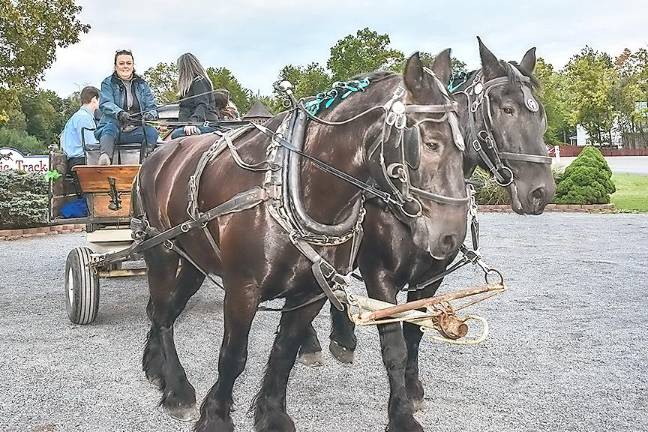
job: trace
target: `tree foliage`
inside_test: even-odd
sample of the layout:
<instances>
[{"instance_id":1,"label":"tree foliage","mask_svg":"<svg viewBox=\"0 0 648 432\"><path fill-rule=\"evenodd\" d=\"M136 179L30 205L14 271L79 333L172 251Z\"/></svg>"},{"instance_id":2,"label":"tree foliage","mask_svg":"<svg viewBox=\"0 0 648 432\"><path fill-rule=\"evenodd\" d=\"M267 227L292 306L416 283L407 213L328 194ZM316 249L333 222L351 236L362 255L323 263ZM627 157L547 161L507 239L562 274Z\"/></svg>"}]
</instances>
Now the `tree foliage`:
<instances>
[{"instance_id":1,"label":"tree foliage","mask_svg":"<svg viewBox=\"0 0 648 432\"><path fill-rule=\"evenodd\" d=\"M57 96L53 91L47 90L39 90L23 89L19 95L21 109L26 118L26 124L25 131L30 135L47 144L58 142L58 137L64 126L67 119L64 115L64 105L62 99ZM80 108L77 100L76 109Z\"/></svg>"},{"instance_id":2,"label":"tree foliage","mask_svg":"<svg viewBox=\"0 0 648 432\"><path fill-rule=\"evenodd\" d=\"M172 103L178 100L178 87L177 89L178 73L177 66L174 62L167 63L161 62L154 66L148 69L144 72L143 76L149 85L158 103L163 104Z\"/></svg>"},{"instance_id":3,"label":"tree foliage","mask_svg":"<svg viewBox=\"0 0 648 432\"><path fill-rule=\"evenodd\" d=\"M0 63L3 67L0 71L0 83L11 85L36 85L41 78L43 73L54 61L57 47L65 47L78 42L80 33L87 33L90 27L78 21L77 16L81 9L73 0L0 0Z\"/></svg>"},{"instance_id":4,"label":"tree foliage","mask_svg":"<svg viewBox=\"0 0 648 432\"><path fill-rule=\"evenodd\" d=\"M25 154L44 154L47 150L47 146L36 138L28 134L23 130L18 130L5 127L0 127L0 146L14 148Z\"/></svg>"},{"instance_id":5,"label":"tree foliage","mask_svg":"<svg viewBox=\"0 0 648 432\"><path fill-rule=\"evenodd\" d=\"M279 80L287 80L291 82L294 87L293 91L296 98L301 98L315 95L320 92L328 90L333 82L331 75L322 66L317 63L312 63L306 66L299 66L287 65L279 72Z\"/></svg>"},{"instance_id":6,"label":"tree foliage","mask_svg":"<svg viewBox=\"0 0 648 432\"><path fill-rule=\"evenodd\" d=\"M566 96L566 88L565 78L563 74L554 70L553 66L541 58L538 58L534 73L541 85L539 90L538 95L544 106L547 118L547 130L545 134L545 139L547 143L556 144L564 142L568 142L568 136L572 134L573 126L569 122L568 102Z\"/></svg>"},{"instance_id":7,"label":"tree foliage","mask_svg":"<svg viewBox=\"0 0 648 432\"><path fill-rule=\"evenodd\" d=\"M565 89L569 99L569 120L572 125L581 124L587 131L590 137L600 143L611 142L610 131L612 127L614 118L613 111L614 107L612 95L616 74L611 58L608 54L596 51L586 46L580 53L572 57L565 68L566 85Z\"/></svg>"},{"instance_id":8,"label":"tree foliage","mask_svg":"<svg viewBox=\"0 0 648 432\"><path fill-rule=\"evenodd\" d=\"M368 27L357 31L356 35L349 35L340 40L330 50L330 57L326 65L332 73L332 78L339 81L348 79L355 75L380 69L398 70L400 73L400 66L404 59L404 54L398 50L389 48L390 38L388 34L379 34Z\"/></svg>"},{"instance_id":9,"label":"tree foliage","mask_svg":"<svg viewBox=\"0 0 648 432\"><path fill-rule=\"evenodd\" d=\"M612 173L605 159L599 150L591 146L583 149L579 156L567 167L561 177L556 190L555 202L565 204L606 204L610 202L610 195L616 191L615 186L611 179Z\"/></svg>"},{"instance_id":10,"label":"tree foliage","mask_svg":"<svg viewBox=\"0 0 648 432\"><path fill-rule=\"evenodd\" d=\"M215 68L209 67L206 72L212 83L214 89L225 89L229 91L231 100L235 104L242 115L248 111L252 103L252 92L246 88L244 88L229 69L225 67Z\"/></svg>"},{"instance_id":11,"label":"tree foliage","mask_svg":"<svg viewBox=\"0 0 648 432\"><path fill-rule=\"evenodd\" d=\"M623 135L624 144L632 148L639 147L641 143L648 144L648 98L648 50L642 48L633 53L627 48L615 59L614 65L618 78L614 83L612 100L617 117L618 127ZM638 105L643 102L643 106Z\"/></svg>"},{"instance_id":12,"label":"tree foliage","mask_svg":"<svg viewBox=\"0 0 648 432\"><path fill-rule=\"evenodd\" d=\"M78 42L80 33L88 33L90 26L80 22L77 17L82 8L72 0L0 0L0 66L0 124L7 122L12 111L17 108L17 99L14 89L21 86L34 87L42 78L43 72L55 61L56 49Z\"/></svg>"}]
</instances>

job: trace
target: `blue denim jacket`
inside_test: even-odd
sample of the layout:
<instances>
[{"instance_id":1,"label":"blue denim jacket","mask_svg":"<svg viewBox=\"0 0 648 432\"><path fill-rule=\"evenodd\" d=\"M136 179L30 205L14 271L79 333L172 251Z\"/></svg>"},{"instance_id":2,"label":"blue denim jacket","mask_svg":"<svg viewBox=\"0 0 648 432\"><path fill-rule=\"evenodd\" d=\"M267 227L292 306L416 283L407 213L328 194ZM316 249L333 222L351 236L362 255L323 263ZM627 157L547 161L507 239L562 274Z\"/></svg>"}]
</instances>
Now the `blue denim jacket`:
<instances>
[{"instance_id":1,"label":"blue denim jacket","mask_svg":"<svg viewBox=\"0 0 648 432\"><path fill-rule=\"evenodd\" d=\"M101 119L97 128L96 135L100 136L102 128L111 123L118 127L119 123L117 117L118 113L124 110L126 95L126 89L115 72L112 75L104 79L101 85L101 89L99 107L102 113ZM154 97L150 88L146 81L135 73L132 79L132 85L135 94L139 102L141 111L153 118L157 118L157 108Z\"/></svg>"}]
</instances>

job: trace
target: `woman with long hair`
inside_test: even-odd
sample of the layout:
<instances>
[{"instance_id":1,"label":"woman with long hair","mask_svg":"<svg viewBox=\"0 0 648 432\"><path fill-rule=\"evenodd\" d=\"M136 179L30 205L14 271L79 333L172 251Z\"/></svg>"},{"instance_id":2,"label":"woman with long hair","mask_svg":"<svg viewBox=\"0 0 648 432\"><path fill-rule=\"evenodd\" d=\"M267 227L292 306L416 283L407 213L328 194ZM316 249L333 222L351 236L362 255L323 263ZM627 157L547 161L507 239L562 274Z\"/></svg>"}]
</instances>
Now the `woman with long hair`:
<instances>
[{"instance_id":1,"label":"woman with long hair","mask_svg":"<svg viewBox=\"0 0 648 432\"><path fill-rule=\"evenodd\" d=\"M179 116L178 121L187 124L174 130L171 136L172 138L213 132L216 128L205 123L219 121L222 117L221 110L227 107L229 100L229 93L225 90L214 91L212 84L199 60L192 53L185 53L177 59L178 76Z\"/></svg>"}]
</instances>

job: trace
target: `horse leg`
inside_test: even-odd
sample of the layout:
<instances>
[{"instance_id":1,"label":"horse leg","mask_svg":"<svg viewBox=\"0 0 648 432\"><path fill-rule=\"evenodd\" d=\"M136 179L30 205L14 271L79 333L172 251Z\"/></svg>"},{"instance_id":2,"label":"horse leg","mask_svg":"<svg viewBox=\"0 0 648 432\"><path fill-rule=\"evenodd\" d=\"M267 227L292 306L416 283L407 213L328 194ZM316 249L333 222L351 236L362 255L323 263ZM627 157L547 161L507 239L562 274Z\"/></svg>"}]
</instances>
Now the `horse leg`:
<instances>
[{"instance_id":1,"label":"horse leg","mask_svg":"<svg viewBox=\"0 0 648 432\"><path fill-rule=\"evenodd\" d=\"M340 311L331 304L331 329L329 349L333 356L339 361L346 364L353 363L354 354L357 344L357 339L355 333L355 325L348 317L346 310Z\"/></svg>"},{"instance_id":2,"label":"horse leg","mask_svg":"<svg viewBox=\"0 0 648 432\"><path fill-rule=\"evenodd\" d=\"M387 372L390 386L390 393L388 407L388 415L389 421L386 431L391 432L422 432L423 428L413 416L414 408L408 395L405 383L405 373L407 362L407 351L402 328L400 323L378 325L383 362ZM390 279L381 274L380 276L376 275L366 278L367 290L370 296L375 299L393 303L397 302L396 298L397 290L393 283L385 282Z\"/></svg>"},{"instance_id":3,"label":"horse leg","mask_svg":"<svg viewBox=\"0 0 648 432\"><path fill-rule=\"evenodd\" d=\"M403 325L403 332L407 349L407 365L405 373L406 386L409 397L413 404L416 411L422 408L424 397L424 389L419 376L419 346L423 334L417 325L405 322ZM408 294L408 301L413 301L421 298L432 297L436 292L442 281L441 280L420 291L410 291Z\"/></svg>"},{"instance_id":4,"label":"horse leg","mask_svg":"<svg viewBox=\"0 0 648 432\"><path fill-rule=\"evenodd\" d=\"M311 323L307 327L303 341L299 349L298 361L307 366L315 367L323 365L323 361L320 342L316 331Z\"/></svg>"},{"instance_id":5,"label":"horse leg","mask_svg":"<svg viewBox=\"0 0 648 432\"><path fill-rule=\"evenodd\" d=\"M151 327L147 337L142 363L146 378L163 392L160 403L169 415L180 420L187 421L195 419L197 415L196 406L195 389L189 382L177 354L174 341L174 322L185 307L188 300L199 288L204 279L203 275L189 263L182 259L181 269L176 276L179 261L179 257L174 253L161 247L146 252L150 297L147 307L147 314L151 322Z\"/></svg>"},{"instance_id":6,"label":"horse leg","mask_svg":"<svg viewBox=\"0 0 648 432\"><path fill-rule=\"evenodd\" d=\"M281 319L279 329L269 359L261 388L255 398L254 406L255 429L260 432L295 432L295 427L293 422L286 412L286 392L289 376L294 364L300 343L303 339L308 326L319 312L324 303L323 300L292 311L283 313Z\"/></svg>"},{"instance_id":7,"label":"horse leg","mask_svg":"<svg viewBox=\"0 0 648 432\"><path fill-rule=\"evenodd\" d=\"M219 355L218 370L218 379L207 394L200 408L200 418L194 428L194 432L230 432L234 430L234 425L230 415L233 402L232 393L235 381L244 369L247 361L249 332L259 303L259 294L256 285L248 282L237 282L227 281L226 286L226 291L223 308L224 318L224 333Z\"/></svg>"}]
</instances>

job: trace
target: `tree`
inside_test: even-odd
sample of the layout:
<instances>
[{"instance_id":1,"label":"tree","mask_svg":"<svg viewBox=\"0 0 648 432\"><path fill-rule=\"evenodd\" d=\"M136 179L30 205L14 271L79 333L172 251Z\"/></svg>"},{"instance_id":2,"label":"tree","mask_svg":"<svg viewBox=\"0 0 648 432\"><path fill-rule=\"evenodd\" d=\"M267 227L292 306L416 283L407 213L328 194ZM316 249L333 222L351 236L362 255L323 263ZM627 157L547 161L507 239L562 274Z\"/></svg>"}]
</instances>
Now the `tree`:
<instances>
[{"instance_id":1,"label":"tree","mask_svg":"<svg viewBox=\"0 0 648 432\"><path fill-rule=\"evenodd\" d=\"M25 116L26 120L26 132L40 141L47 145L58 141L58 137L64 126L67 119L63 114L63 101L52 90L42 90L22 89L19 94L21 109ZM80 106L77 100L76 109Z\"/></svg>"},{"instance_id":2,"label":"tree","mask_svg":"<svg viewBox=\"0 0 648 432\"><path fill-rule=\"evenodd\" d=\"M622 135L623 144L631 148L644 147L648 146L648 108L645 104L648 100L648 51L642 48L633 54L627 47L614 61L614 66L618 76L612 90L612 100L617 116L617 125Z\"/></svg>"},{"instance_id":3,"label":"tree","mask_svg":"<svg viewBox=\"0 0 648 432\"><path fill-rule=\"evenodd\" d=\"M14 88L21 86L34 87L41 79L44 71L55 61L56 49L78 42L80 33L88 33L90 26L79 22L77 16L81 10L81 6L76 6L74 0L0 0L0 66L0 123L6 123L9 118L8 112L17 108L17 98Z\"/></svg>"},{"instance_id":4,"label":"tree","mask_svg":"<svg viewBox=\"0 0 648 432\"><path fill-rule=\"evenodd\" d=\"M614 108L612 98L612 91L616 75L612 60L608 54L596 51L587 46L579 53L572 57L565 68L566 85L565 89L569 99L569 119L572 126L580 124L585 128L590 136L599 143L611 142L610 132L614 118Z\"/></svg>"},{"instance_id":5,"label":"tree","mask_svg":"<svg viewBox=\"0 0 648 432\"><path fill-rule=\"evenodd\" d=\"M452 75L457 75L468 72L466 68L466 63L454 57L451 57L451 63ZM421 51L419 54L422 64L427 67L431 67L435 57L436 56L428 52ZM403 61L402 66L398 70L399 73L404 69L405 61Z\"/></svg>"},{"instance_id":6,"label":"tree","mask_svg":"<svg viewBox=\"0 0 648 432\"><path fill-rule=\"evenodd\" d=\"M330 56L326 66L331 70L333 79L339 81L345 80L355 75L381 69L387 69L392 70L398 67L404 60L404 54L399 50L387 48L391 41L387 34L380 34L367 28L357 31L356 35L349 35L338 41L330 50Z\"/></svg>"},{"instance_id":7,"label":"tree","mask_svg":"<svg viewBox=\"0 0 648 432\"><path fill-rule=\"evenodd\" d=\"M568 142L568 136L572 134L572 129L569 124L568 111L568 103L566 97L564 75L554 70L553 66L545 61L543 58L538 58L534 72L535 76L541 84L538 93L539 98L543 103L547 119L547 130L545 134L545 141L551 144L557 144L563 142Z\"/></svg>"},{"instance_id":8,"label":"tree","mask_svg":"<svg viewBox=\"0 0 648 432\"><path fill-rule=\"evenodd\" d=\"M234 76L230 70L224 67L218 68L209 67L206 72L212 83L214 89L225 89L229 91L231 100L237 107L240 113L243 114L247 112L251 106L252 100L252 92L242 86L238 80Z\"/></svg>"},{"instance_id":9,"label":"tree","mask_svg":"<svg viewBox=\"0 0 648 432\"><path fill-rule=\"evenodd\" d=\"M312 63L306 66L299 66L287 65L279 72L279 80L286 80L290 81L294 88L293 90L295 97L299 99L304 97L313 96L320 92L327 91L330 87L332 83L332 79L329 73L322 66L317 63Z\"/></svg>"},{"instance_id":10,"label":"tree","mask_svg":"<svg viewBox=\"0 0 648 432\"><path fill-rule=\"evenodd\" d=\"M168 63L161 62L156 65L146 70L143 75L144 78L148 83L158 102L162 104L171 103L178 100L177 92L178 92L177 84L178 78L178 72L176 64L172 62Z\"/></svg>"}]
</instances>

